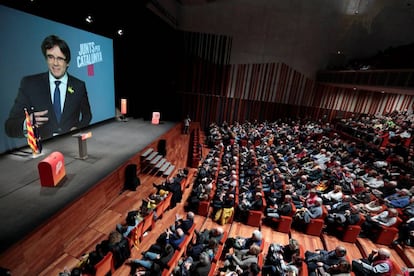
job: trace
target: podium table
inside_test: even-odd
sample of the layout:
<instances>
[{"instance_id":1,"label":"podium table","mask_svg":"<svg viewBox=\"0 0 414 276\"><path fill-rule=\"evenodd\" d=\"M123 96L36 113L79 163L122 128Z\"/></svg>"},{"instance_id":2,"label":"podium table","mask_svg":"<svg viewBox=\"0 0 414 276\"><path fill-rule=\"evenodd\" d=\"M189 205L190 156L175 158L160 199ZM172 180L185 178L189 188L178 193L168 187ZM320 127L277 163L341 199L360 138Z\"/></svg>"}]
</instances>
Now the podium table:
<instances>
[{"instance_id":1,"label":"podium table","mask_svg":"<svg viewBox=\"0 0 414 276\"><path fill-rule=\"evenodd\" d=\"M84 160L88 158L87 147L87 145L86 140L93 136L91 132L86 132L88 133L82 133L74 134L73 137L76 137L78 140L79 156L76 158Z\"/></svg>"},{"instance_id":2,"label":"podium table","mask_svg":"<svg viewBox=\"0 0 414 276\"><path fill-rule=\"evenodd\" d=\"M38 169L40 177L40 181L42 186L53 187L58 185L60 181L64 178L66 174L64 160L64 156L59 152L52 152L48 157L41 161L38 165Z\"/></svg>"}]
</instances>

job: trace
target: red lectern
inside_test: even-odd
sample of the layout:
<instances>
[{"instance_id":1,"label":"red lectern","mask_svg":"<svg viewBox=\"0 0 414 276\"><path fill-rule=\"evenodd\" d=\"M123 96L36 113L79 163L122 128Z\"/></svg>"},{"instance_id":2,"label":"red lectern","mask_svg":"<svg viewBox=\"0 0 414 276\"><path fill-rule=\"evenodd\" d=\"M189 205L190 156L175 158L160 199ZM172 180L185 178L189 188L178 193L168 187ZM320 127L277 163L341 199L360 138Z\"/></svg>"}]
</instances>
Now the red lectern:
<instances>
[{"instance_id":1,"label":"red lectern","mask_svg":"<svg viewBox=\"0 0 414 276\"><path fill-rule=\"evenodd\" d=\"M160 112L153 112L152 115L152 124L159 124L160 118Z\"/></svg>"},{"instance_id":2,"label":"red lectern","mask_svg":"<svg viewBox=\"0 0 414 276\"><path fill-rule=\"evenodd\" d=\"M58 185L60 181L64 178L66 174L64 160L64 156L59 152L53 152L47 157L41 161L38 165L38 169L40 177L40 181L42 186L53 187Z\"/></svg>"}]
</instances>

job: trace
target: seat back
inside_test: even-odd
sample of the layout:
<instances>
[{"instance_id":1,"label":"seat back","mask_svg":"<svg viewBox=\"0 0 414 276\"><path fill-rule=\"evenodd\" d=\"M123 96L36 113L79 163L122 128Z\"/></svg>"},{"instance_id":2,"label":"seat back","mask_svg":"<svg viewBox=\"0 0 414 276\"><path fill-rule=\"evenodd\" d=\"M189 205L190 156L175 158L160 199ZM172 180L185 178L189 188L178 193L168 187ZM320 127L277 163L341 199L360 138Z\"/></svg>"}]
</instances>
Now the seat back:
<instances>
[{"instance_id":1,"label":"seat back","mask_svg":"<svg viewBox=\"0 0 414 276\"><path fill-rule=\"evenodd\" d=\"M399 231L398 227L402 222L401 218L397 217L397 222L392 226L386 227L388 226L382 226L377 238L376 237L375 243L385 245L391 245L391 244L397 237Z\"/></svg>"},{"instance_id":2,"label":"seat back","mask_svg":"<svg viewBox=\"0 0 414 276\"><path fill-rule=\"evenodd\" d=\"M113 258L113 254L112 252L108 252L103 258L102 260L98 262L95 266L95 276L105 276L109 274L110 273L114 273L115 269L114 268Z\"/></svg>"},{"instance_id":3,"label":"seat back","mask_svg":"<svg viewBox=\"0 0 414 276\"><path fill-rule=\"evenodd\" d=\"M316 236L320 236L320 235L322 232L324 225L325 225L324 222L325 217L328 215L328 211L324 204L322 206L323 212L321 217L312 219L310 221L307 225L306 228L305 233L309 235Z\"/></svg>"},{"instance_id":4,"label":"seat back","mask_svg":"<svg viewBox=\"0 0 414 276\"><path fill-rule=\"evenodd\" d=\"M142 234L143 224L141 221L131 232L129 237L130 243L130 248L136 247L137 249L139 245L141 240Z\"/></svg>"}]
</instances>

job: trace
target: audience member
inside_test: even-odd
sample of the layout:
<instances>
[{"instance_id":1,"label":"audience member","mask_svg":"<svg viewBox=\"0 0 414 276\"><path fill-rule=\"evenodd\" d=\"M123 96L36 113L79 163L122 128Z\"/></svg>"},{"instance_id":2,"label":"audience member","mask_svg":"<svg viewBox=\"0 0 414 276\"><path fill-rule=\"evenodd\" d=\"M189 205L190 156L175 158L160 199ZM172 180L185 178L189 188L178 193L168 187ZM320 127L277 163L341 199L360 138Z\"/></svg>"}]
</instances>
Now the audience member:
<instances>
[{"instance_id":1,"label":"audience member","mask_svg":"<svg viewBox=\"0 0 414 276\"><path fill-rule=\"evenodd\" d=\"M342 246L338 246L333 250L329 251L323 250L316 250L315 252L307 251L305 253L305 261L308 267L309 276L317 276L316 271L318 267L323 266L324 269L327 270L333 265L340 263L342 261L346 260L345 256L346 254L346 249Z\"/></svg>"},{"instance_id":2,"label":"audience member","mask_svg":"<svg viewBox=\"0 0 414 276\"><path fill-rule=\"evenodd\" d=\"M361 237L366 237L368 236L374 239L383 226L389 227L395 225L397 222L398 212L395 208L390 208L376 215L372 216L367 216L365 217L366 219L362 225L361 224L362 231L360 234Z\"/></svg>"},{"instance_id":3,"label":"audience member","mask_svg":"<svg viewBox=\"0 0 414 276\"><path fill-rule=\"evenodd\" d=\"M383 248L378 249L380 250L373 250L366 259L362 258L363 259L352 260L352 270L356 276L377 275L390 275L393 270L393 265L390 259L391 255L390 250Z\"/></svg>"},{"instance_id":4,"label":"audience member","mask_svg":"<svg viewBox=\"0 0 414 276\"><path fill-rule=\"evenodd\" d=\"M238 250L249 249L251 245L255 244L256 245L260 247L262 246L262 241L263 243L262 237L262 233L258 230L254 230L251 236L252 237L234 237L236 238L231 237L227 238L223 249L222 256L223 258L230 250L231 249Z\"/></svg>"},{"instance_id":5,"label":"audience member","mask_svg":"<svg viewBox=\"0 0 414 276\"><path fill-rule=\"evenodd\" d=\"M332 265L326 269L323 264L322 262L318 262L317 273L318 276L334 276L332 275L341 276L350 276L351 274L351 265L347 260L343 260L336 264Z\"/></svg>"},{"instance_id":6,"label":"audience member","mask_svg":"<svg viewBox=\"0 0 414 276\"><path fill-rule=\"evenodd\" d=\"M219 270L223 271L234 270L238 265L242 270L247 269L253 263L257 263L258 259L258 255L259 255L261 250L259 245L253 244L252 244L245 253L243 250L243 254L237 254L233 253L226 255L224 265L225 266Z\"/></svg>"},{"instance_id":7,"label":"audience member","mask_svg":"<svg viewBox=\"0 0 414 276\"><path fill-rule=\"evenodd\" d=\"M149 251L143 252L143 259L130 259L126 262L132 266L132 271L134 272L138 266L144 267L146 270L142 271L138 271L137 274L130 274L133 275L141 275L156 276L160 276L164 268L166 268L168 263L171 259L175 251L171 244L166 244L162 252L153 252Z\"/></svg>"},{"instance_id":8,"label":"audience member","mask_svg":"<svg viewBox=\"0 0 414 276\"><path fill-rule=\"evenodd\" d=\"M176 214L176 218L175 223L169 228L173 231L175 231L175 229L180 228L184 231L185 234L188 234L189 229L190 230L194 223L194 213L190 211L191 212L187 212L186 217L184 220L180 215Z\"/></svg>"}]
</instances>

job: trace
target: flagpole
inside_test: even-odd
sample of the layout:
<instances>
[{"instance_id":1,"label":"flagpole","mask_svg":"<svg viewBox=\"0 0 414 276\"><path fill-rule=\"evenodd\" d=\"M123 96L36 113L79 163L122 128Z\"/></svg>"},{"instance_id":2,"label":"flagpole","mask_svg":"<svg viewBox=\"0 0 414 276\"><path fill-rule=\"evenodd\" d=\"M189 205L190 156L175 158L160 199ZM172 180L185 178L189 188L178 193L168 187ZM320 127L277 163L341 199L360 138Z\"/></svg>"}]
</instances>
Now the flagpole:
<instances>
[{"instance_id":1,"label":"flagpole","mask_svg":"<svg viewBox=\"0 0 414 276\"><path fill-rule=\"evenodd\" d=\"M28 114L27 108L24 108L26 123L27 136L27 140L28 144L32 150L32 157L35 158L36 158L39 153L39 150L37 145L37 141L33 127L30 117L29 112Z\"/></svg>"}]
</instances>

